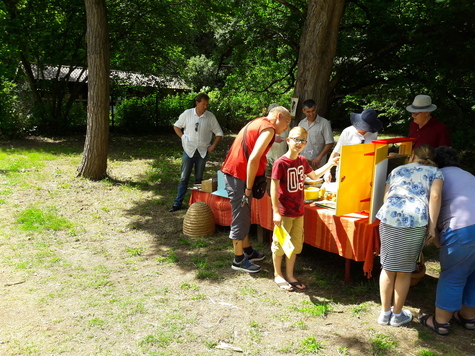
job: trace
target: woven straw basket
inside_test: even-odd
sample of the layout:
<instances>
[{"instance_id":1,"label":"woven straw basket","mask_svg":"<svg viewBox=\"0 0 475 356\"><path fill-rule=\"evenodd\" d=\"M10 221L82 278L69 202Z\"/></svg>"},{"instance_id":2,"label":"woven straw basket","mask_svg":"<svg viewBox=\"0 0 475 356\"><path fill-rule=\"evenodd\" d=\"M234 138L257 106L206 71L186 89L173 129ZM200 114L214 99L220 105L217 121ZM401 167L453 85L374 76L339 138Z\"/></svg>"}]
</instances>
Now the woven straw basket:
<instances>
[{"instance_id":1,"label":"woven straw basket","mask_svg":"<svg viewBox=\"0 0 475 356\"><path fill-rule=\"evenodd\" d=\"M194 202L189 208L184 218L183 225L183 233L188 236L193 237L208 236L214 234L215 230L215 222L214 215L210 207L206 203L202 202Z\"/></svg>"}]
</instances>

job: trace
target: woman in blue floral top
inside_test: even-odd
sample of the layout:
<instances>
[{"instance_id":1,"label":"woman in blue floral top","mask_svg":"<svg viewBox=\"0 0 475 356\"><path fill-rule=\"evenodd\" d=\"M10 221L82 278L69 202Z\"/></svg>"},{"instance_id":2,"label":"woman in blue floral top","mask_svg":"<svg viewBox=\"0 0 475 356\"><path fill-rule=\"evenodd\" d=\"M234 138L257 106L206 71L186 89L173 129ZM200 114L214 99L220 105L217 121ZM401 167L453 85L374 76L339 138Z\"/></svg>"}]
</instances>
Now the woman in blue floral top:
<instances>
[{"instance_id":1,"label":"woman in blue floral top","mask_svg":"<svg viewBox=\"0 0 475 356\"><path fill-rule=\"evenodd\" d=\"M422 145L415 148L409 160L410 163L396 168L389 175L386 184L386 190L383 205L375 216L380 219L381 257L382 270L380 277L380 292L382 309L377 322L384 325L400 326L413 320L410 310L402 310L411 283L411 273L414 269L427 235L436 236L436 226L441 204L441 192L443 184L443 175L433 162L434 152L433 148L427 145ZM391 309L392 299L394 299L394 305Z\"/></svg>"}]
</instances>

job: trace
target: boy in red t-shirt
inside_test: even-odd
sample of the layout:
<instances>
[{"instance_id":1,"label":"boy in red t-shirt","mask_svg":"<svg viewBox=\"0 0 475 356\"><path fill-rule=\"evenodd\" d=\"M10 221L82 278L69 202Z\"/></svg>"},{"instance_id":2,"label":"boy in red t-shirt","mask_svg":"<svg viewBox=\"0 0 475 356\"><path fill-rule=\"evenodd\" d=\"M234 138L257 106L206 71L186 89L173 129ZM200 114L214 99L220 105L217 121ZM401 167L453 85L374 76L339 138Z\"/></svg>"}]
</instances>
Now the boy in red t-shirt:
<instances>
[{"instance_id":1,"label":"boy in red t-shirt","mask_svg":"<svg viewBox=\"0 0 475 356\"><path fill-rule=\"evenodd\" d=\"M322 167L313 171L305 157L299 154L304 148L307 142L307 131L302 127L297 126L290 131L287 139L288 147L288 152L275 161L272 171L271 194L274 224L279 226L282 224L291 237L291 241L294 246L294 251L291 257L286 259L286 278L284 278L282 271L282 263L284 252L274 235L271 249L273 258L274 270L274 280L280 288L287 291L300 290L306 289L306 286L294 277L294 268L296 257L302 250L303 244L304 186L304 181L306 176L314 180L318 179L329 170L332 166L336 165L340 157L335 157Z\"/></svg>"}]
</instances>

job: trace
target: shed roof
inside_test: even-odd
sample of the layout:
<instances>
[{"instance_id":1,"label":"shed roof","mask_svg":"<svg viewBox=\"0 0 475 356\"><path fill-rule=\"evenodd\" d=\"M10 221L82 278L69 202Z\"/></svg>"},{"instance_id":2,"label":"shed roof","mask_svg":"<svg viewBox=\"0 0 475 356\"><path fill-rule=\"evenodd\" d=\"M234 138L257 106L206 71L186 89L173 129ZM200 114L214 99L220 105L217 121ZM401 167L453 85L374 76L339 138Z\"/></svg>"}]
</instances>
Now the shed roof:
<instances>
[{"instance_id":1,"label":"shed roof","mask_svg":"<svg viewBox=\"0 0 475 356\"><path fill-rule=\"evenodd\" d=\"M127 85L145 87L157 87L181 90L191 90L182 79L177 77L167 76L146 75L138 73L116 70L110 70L110 79L121 85ZM31 66L35 80L66 80L72 82L87 82L88 74L88 69L85 67L75 67L64 65L56 66L44 65L39 67L36 63L32 63Z\"/></svg>"}]
</instances>

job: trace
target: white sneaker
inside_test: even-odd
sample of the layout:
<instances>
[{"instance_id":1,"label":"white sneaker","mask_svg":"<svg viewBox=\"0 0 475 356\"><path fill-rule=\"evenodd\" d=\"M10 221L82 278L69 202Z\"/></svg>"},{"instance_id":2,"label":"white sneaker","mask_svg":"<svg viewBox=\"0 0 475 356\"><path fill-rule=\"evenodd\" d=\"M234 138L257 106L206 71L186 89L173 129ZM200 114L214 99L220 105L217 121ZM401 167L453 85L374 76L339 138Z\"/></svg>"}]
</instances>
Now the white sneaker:
<instances>
[{"instance_id":1,"label":"white sneaker","mask_svg":"<svg viewBox=\"0 0 475 356\"><path fill-rule=\"evenodd\" d=\"M379 324L384 325L389 325L392 314L392 312L391 312L387 315L383 312L381 312L377 320Z\"/></svg>"},{"instance_id":2,"label":"white sneaker","mask_svg":"<svg viewBox=\"0 0 475 356\"><path fill-rule=\"evenodd\" d=\"M396 326L397 327L407 323L411 322L413 317L411 312L408 310L402 310L400 315L398 316L392 314L390 321L390 325L392 326Z\"/></svg>"}]
</instances>

